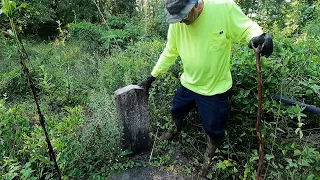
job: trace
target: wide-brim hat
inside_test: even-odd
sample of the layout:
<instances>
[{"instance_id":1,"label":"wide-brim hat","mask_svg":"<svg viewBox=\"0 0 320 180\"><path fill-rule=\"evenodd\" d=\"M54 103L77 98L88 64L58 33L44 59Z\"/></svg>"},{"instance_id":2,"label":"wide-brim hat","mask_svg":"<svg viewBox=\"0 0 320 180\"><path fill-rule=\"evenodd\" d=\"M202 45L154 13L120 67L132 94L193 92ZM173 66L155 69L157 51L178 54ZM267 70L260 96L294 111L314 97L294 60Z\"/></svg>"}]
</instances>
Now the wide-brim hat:
<instances>
[{"instance_id":1,"label":"wide-brim hat","mask_svg":"<svg viewBox=\"0 0 320 180\"><path fill-rule=\"evenodd\" d=\"M170 24L179 22L183 20L188 14L192 9L198 1L199 0L166 0L165 6L166 22Z\"/></svg>"}]
</instances>

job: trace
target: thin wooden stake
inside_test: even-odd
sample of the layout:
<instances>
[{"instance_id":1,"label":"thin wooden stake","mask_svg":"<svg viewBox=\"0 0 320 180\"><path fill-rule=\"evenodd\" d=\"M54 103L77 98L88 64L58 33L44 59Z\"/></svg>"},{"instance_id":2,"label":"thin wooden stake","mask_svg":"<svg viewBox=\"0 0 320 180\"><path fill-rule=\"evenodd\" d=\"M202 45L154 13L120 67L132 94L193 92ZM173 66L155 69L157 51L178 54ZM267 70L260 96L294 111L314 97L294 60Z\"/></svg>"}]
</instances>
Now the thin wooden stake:
<instances>
[{"instance_id":1,"label":"thin wooden stake","mask_svg":"<svg viewBox=\"0 0 320 180\"><path fill-rule=\"evenodd\" d=\"M256 180L262 180L261 174L262 174L263 163L264 159L264 148L263 139L261 134L261 130L262 110L262 103L263 99L262 92L262 76L261 69L260 52L262 48L260 45L259 45L256 49L252 43L252 47L255 52L256 62L256 67L258 78L258 108L256 126L256 130L259 148L259 156L258 165L257 169Z\"/></svg>"},{"instance_id":2,"label":"thin wooden stake","mask_svg":"<svg viewBox=\"0 0 320 180\"><path fill-rule=\"evenodd\" d=\"M47 130L46 131L45 120L43 114L42 114L38 99L38 94L37 96L36 88L34 84L28 69L26 62L29 61L29 57L24 48L22 43L21 43L19 39L18 40L21 45L21 48L18 50L20 55L20 63L22 67L24 73L27 79L28 84L32 92L37 109L38 114L39 116L40 124L43 130L45 135L46 141L48 148L50 160L53 161L55 169L56 169L57 173L57 179L60 180L61 180L61 172L57 163L55 154L51 143L50 140Z\"/></svg>"}]
</instances>

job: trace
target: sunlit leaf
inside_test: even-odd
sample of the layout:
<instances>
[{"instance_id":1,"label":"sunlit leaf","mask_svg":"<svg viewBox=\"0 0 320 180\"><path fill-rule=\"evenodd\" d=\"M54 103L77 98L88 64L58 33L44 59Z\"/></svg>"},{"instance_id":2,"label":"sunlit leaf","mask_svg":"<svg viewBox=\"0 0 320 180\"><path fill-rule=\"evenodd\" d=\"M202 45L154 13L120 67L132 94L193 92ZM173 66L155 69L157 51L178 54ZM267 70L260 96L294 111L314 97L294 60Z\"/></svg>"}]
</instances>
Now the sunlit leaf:
<instances>
[{"instance_id":1,"label":"sunlit leaf","mask_svg":"<svg viewBox=\"0 0 320 180\"><path fill-rule=\"evenodd\" d=\"M20 5L19 8L26 8L27 4L25 3L24 3Z\"/></svg>"},{"instance_id":2,"label":"sunlit leaf","mask_svg":"<svg viewBox=\"0 0 320 180\"><path fill-rule=\"evenodd\" d=\"M10 1L11 6L15 9L16 7L16 2L12 1Z\"/></svg>"},{"instance_id":3,"label":"sunlit leaf","mask_svg":"<svg viewBox=\"0 0 320 180\"><path fill-rule=\"evenodd\" d=\"M12 30L7 30L8 34L11 34L9 35L14 36L14 34Z\"/></svg>"},{"instance_id":4,"label":"sunlit leaf","mask_svg":"<svg viewBox=\"0 0 320 180\"><path fill-rule=\"evenodd\" d=\"M218 168L221 169L226 169L227 166L222 162L219 162L217 165Z\"/></svg>"},{"instance_id":5,"label":"sunlit leaf","mask_svg":"<svg viewBox=\"0 0 320 180\"><path fill-rule=\"evenodd\" d=\"M4 5L1 9L2 12L7 16L8 16L8 11L6 7Z\"/></svg>"}]
</instances>

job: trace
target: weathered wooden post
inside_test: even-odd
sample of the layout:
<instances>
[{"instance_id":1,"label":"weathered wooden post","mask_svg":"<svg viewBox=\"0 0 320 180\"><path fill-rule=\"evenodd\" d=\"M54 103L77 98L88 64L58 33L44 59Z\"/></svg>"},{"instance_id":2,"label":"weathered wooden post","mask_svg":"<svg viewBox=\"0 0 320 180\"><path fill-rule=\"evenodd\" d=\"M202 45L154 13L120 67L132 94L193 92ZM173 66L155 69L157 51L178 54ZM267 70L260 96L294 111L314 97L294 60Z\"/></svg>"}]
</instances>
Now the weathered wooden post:
<instances>
[{"instance_id":1,"label":"weathered wooden post","mask_svg":"<svg viewBox=\"0 0 320 180\"><path fill-rule=\"evenodd\" d=\"M147 97L142 88L136 85L129 85L125 87L120 89L115 92L115 96L117 111L120 122L122 122L124 133L124 141L126 149L131 149L134 154L136 154L150 150L149 149L149 117L148 110Z\"/></svg>"}]
</instances>

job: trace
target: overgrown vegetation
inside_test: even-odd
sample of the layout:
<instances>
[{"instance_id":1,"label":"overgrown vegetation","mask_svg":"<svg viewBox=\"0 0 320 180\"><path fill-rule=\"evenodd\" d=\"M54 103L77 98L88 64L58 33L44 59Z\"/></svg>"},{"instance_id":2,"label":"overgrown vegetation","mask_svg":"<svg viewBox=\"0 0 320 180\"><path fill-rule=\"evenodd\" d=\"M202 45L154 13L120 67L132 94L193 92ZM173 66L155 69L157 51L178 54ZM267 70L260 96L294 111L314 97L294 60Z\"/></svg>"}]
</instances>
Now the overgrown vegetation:
<instances>
[{"instance_id":1,"label":"overgrown vegetation","mask_svg":"<svg viewBox=\"0 0 320 180\"><path fill-rule=\"evenodd\" d=\"M153 154L150 162L139 162L123 156L127 154L121 143L122 130L116 116L113 94L115 90L129 84L136 84L149 75L164 47L167 27L164 20L162 1L152 0L142 3L120 1L106 0L74 0L56 1L28 1L27 6L14 14L18 32L24 35L20 38L30 57L29 68L38 92L41 105L58 163L63 175L63 179L108 179L116 172L137 166L156 166L167 167L168 171L184 172L195 178L201 166L202 157L205 147L205 139L198 111L192 111L188 117L182 134L172 142L158 142L155 135L172 127L169 110L175 90L179 85L179 78L182 68L179 60L175 62L168 73L157 78L150 93L149 102L151 121L151 136L155 142ZM303 107L285 105L272 99L272 95L278 94L291 99L320 107L320 3L316 1L255 1L239 0L241 7L272 35L275 43L275 50L270 59L262 59L264 93L262 134L265 142L265 156L264 179L297 179L320 180L320 135L319 116L306 111ZM10 29L9 20L1 13L0 21L0 179L48 179L57 177L54 168L49 158L44 135L39 123L39 118L33 105L32 95L19 64L19 56ZM247 41L232 45L232 72L234 84L230 92L230 101L232 109L227 128L228 135L223 147L218 152L208 178L227 179L255 179L256 162L258 158L255 128L257 101L257 82L254 53L246 47ZM189 158L187 163L177 163L174 157L178 152ZM16 0L17 6L25 1Z\"/></svg>"}]
</instances>

